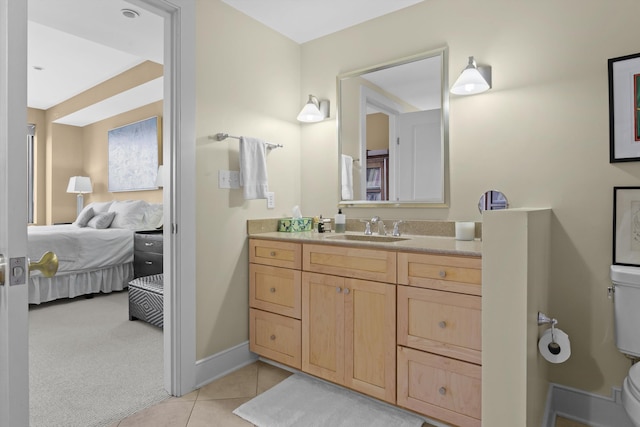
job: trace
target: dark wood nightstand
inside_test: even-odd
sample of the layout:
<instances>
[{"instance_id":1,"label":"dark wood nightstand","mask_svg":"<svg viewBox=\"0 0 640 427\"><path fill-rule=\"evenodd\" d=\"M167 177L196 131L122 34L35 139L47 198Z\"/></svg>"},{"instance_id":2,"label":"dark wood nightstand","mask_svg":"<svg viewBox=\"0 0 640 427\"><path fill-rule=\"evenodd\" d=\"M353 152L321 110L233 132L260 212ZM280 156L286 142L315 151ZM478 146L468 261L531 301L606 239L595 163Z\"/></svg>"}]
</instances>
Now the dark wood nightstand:
<instances>
[{"instance_id":1,"label":"dark wood nightstand","mask_svg":"<svg viewBox=\"0 0 640 427\"><path fill-rule=\"evenodd\" d=\"M163 273L163 234L162 230L150 230L148 231L136 231L134 237L134 278Z\"/></svg>"}]
</instances>

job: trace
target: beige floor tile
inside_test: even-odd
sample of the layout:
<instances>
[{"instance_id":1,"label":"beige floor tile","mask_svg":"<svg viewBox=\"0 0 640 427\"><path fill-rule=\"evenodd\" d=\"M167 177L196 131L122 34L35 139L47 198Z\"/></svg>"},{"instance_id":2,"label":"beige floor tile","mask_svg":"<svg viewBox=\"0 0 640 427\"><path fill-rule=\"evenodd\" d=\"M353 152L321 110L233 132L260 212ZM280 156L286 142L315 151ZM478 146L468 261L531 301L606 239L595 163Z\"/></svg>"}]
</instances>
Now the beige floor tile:
<instances>
[{"instance_id":1,"label":"beige floor tile","mask_svg":"<svg viewBox=\"0 0 640 427\"><path fill-rule=\"evenodd\" d=\"M198 401L203 400L242 398L248 398L256 396L258 365L254 363L227 375L201 388L197 397Z\"/></svg>"},{"instance_id":2,"label":"beige floor tile","mask_svg":"<svg viewBox=\"0 0 640 427\"><path fill-rule=\"evenodd\" d=\"M186 427L250 427L254 425L237 416L231 412L236 408L251 399L249 398L241 398L237 399L205 400L196 401L191 417Z\"/></svg>"},{"instance_id":3,"label":"beige floor tile","mask_svg":"<svg viewBox=\"0 0 640 427\"><path fill-rule=\"evenodd\" d=\"M199 390L196 390L192 392L180 397L174 397L173 399L177 400L188 401L193 401L197 400L198 394L199 394Z\"/></svg>"},{"instance_id":4,"label":"beige floor tile","mask_svg":"<svg viewBox=\"0 0 640 427\"><path fill-rule=\"evenodd\" d=\"M265 391L289 377L292 373L283 369L277 367L263 362L257 362L258 370L257 395Z\"/></svg>"},{"instance_id":5,"label":"beige floor tile","mask_svg":"<svg viewBox=\"0 0 640 427\"><path fill-rule=\"evenodd\" d=\"M118 427L185 427L188 421L195 403L194 401L180 401L176 399L169 399L169 400L141 411L121 421Z\"/></svg>"}]
</instances>

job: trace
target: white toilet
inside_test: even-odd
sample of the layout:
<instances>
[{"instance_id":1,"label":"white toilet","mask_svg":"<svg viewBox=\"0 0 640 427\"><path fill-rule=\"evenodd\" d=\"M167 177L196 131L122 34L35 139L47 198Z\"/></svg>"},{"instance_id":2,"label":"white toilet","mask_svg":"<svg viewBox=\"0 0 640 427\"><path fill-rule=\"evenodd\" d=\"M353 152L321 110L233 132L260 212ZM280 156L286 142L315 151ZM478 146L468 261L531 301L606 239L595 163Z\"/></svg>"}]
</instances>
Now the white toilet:
<instances>
[{"instance_id":1,"label":"white toilet","mask_svg":"<svg viewBox=\"0 0 640 427\"><path fill-rule=\"evenodd\" d=\"M638 331L640 327L640 267L635 267L612 265L610 273L614 288L614 305L615 339L618 349L628 356L640 359L640 335ZM623 383L622 392L622 403L632 422L636 427L640 427L640 363L635 363L630 369L628 374Z\"/></svg>"}]
</instances>

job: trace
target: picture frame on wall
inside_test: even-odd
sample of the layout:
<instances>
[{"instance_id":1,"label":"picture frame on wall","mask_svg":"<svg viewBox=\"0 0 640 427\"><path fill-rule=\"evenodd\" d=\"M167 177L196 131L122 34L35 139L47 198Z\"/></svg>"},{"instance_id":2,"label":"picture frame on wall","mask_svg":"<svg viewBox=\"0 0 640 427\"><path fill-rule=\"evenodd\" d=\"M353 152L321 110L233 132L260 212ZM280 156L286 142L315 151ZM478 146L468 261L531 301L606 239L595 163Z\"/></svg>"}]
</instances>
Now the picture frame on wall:
<instances>
[{"instance_id":1,"label":"picture frame on wall","mask_svg":"<svg viewBox=\"0 0 640 427\"><path fill-rule=\"evenodd\" d=\"M614 187L613 204L613 264L632 266L640 266L640 187Z\"/></svg>"},{"instance_id":2,"label":"picture frame on wall","mask_svg":"<svg viewBox=\"0 0 640 427\"><path fill-rule=\"evenodd\" d=\"M640 53L614 58L608 60L610 143L610 163L621 162L640 161Z\"/></svg>"},{"instance_id":3,"label":"picture frame on wall","mask_svg":"<svg viewBox=\"0 0 640 427\"><path fill-rule=\"evenodd\" d=\"M156 116L116 128L108 131L108 192L114 192L154 190L158 188L156 181L159 162L159 154L161 149L160 118Z\"/></svg>"}]
</instances>

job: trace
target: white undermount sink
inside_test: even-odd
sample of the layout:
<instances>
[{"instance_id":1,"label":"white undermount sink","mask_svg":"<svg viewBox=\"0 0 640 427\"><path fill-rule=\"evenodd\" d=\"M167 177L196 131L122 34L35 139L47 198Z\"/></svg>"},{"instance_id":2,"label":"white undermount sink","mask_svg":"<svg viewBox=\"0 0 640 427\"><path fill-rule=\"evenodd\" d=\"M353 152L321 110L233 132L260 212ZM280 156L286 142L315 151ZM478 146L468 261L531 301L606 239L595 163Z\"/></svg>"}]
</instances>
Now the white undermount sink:
<instances>
[{"instance_id":1,"label":"white undermount sink","mask_svg":"<svg viewBox=\"0 0 640 427\"><path fill-rule=\"evenodd\" d=\"M383 243L396 242L400 241L409 240L408 238L400 237L389 236L369 235L338 234L326 237L327 239L338 240L354 241L375 242Z\"/></svg>"}]
</instances>

